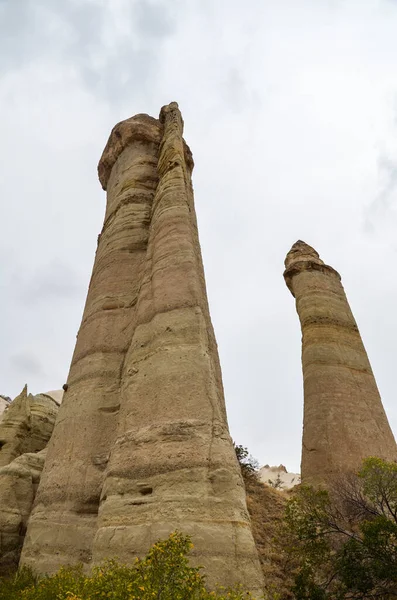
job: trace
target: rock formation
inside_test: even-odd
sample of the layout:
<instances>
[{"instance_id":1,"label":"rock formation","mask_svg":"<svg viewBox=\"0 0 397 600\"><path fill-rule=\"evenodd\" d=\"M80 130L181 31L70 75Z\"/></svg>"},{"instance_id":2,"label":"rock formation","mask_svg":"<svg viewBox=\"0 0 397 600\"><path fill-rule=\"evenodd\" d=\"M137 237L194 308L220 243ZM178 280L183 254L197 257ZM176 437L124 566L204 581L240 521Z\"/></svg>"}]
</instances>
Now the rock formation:
<instances>
[{"instance_id":1,"label":"rock formation","mask_svg":"<svg viewBox=\"0 0 397 600\"><path fill-rule=\"evenodd\" d=\"M0 574L17 567L27 525L44 462L47 444L51 436L58 410L58 404L53 397L54 393L34 395L28 394L26 386L22 392L13 402L9 403L0 423ZM56 396L60 399L58 392Z\"/></svg>"},{"instance_id":2,"label":"rock formation","mask_svg":"<svg viewBox=\"0 0 397 600\"><path fill-rule=\"evenodd\" d=\"M14 401L9 404L0 421L0 467L5 466L22 454L39 452L45 448L51 436L58 410L58 404L52 397L44 394L34 395L27 393L27 385Z\"/></svg>"},{"instance_id":3,"label":"rock formation","mask_svg":"<svg viewBox=\"0 0 397 600\"><path fill-rule=\"evenodd\" d=\"M295 299L302 330L302 358L304 389L304 417L301 474L303 483L325 483L340 473L357 470L365 457L374 456L389 460L397 459L396 444L386 416L367 355L342 285L340 275L331 267L324 264L315 250L303 242L297 241L286 256L284 277L287 285Z\"/></svg>"},{"instance_id":4,"label":"rock formation","mask_svg":"<svg viewBox=\"0 0 397 600\"><path fill-rule=\"evenodd\" d=\"M242 478L228 430L217 348L208 308L191 182L192 156L182 137L183 120L175 102L161 109L159 120L141 114L115 125L98 167L102 187L107 190L107 206L81 325L67 383L67 389L50 445L23 551L23 563L42 571L51 571L68 562L97 563L112 555L124 561L145 553L153 542L178 529L193 535L195 561L205 566L209 584L229 585L237 581L259 595L263 580L250 526Z\"/></svg>"},{"instance_id":5,"label":"rock formation","mask_svg":"<svg viewBox=\"0 0 397 600\"><path fill-rule=\"evenodd\" d=\"M25 453L15 459L7 465L0 468L0 575L12 571L17 568L29 518L31 513L33 503L43 467L46 453L45 449L37 453Z\"/></svg>"},{"instance_id":6,"label":"rock formation","mask_svg":"<svg viewBox=\"0 0 397 600\"><path fill-rule=\"evenodd\" d=\"M0 421L1 421L3 413L9 405L9 402L7 397L0 395Z\"/></svg>"},{"instance_id":7,"label":"rock formation","mask_svg":"<svg viewBox=\"0 0 397 600\"><path fill-rule=\"evenodd\" d=\"M285 600L292 599L291 588L294 582L291 576L292 569L291 558L287 558L283 552L279 533L285 529L284 520L285 508L289 495L288 491L276 489L264 483L249 470L242 470L247 496L247 504L251 520L253 535L257 547L264 576L264 598L281 598Z\"/></svg>"},{"instance_id":8,"label":"rock formation","mask_svg":"<svg viewBox=\"0 0 397 600\"><path fill-rule=\"evenodd\" d=\"M288 472L284 465L274 466L265 465L259 469L258 475L261 482L275 488L275 489L286 490L290 489L301 482L300 474Z\"/></svg>"}]
</instances>

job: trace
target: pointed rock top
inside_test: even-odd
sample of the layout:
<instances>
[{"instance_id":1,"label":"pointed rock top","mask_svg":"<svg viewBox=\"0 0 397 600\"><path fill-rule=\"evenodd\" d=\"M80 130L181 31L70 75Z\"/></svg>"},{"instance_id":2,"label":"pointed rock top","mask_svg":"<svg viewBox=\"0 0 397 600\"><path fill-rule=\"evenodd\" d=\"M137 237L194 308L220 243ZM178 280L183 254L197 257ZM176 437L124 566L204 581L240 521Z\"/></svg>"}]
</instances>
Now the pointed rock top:
<instances>
[{"instance_id":1,"label":"pointed rock top","mask_svg":"<svg viewBox=\"0 0 397 600\"><path fill-rule=\"evenodd\" d=\"M336 275L339 280L341 279L339 273L334 269L326 264L321 260L317 251L302 240L299 240L294 243L291 249L288 253L285 260L285 267L284 278L288 287L294 296L292 281L294 276L304 271L320 271L329 274Z\"/></svg>"},{"instance_id":2,"label":"pointed rock top","mask_svg":"<svg viewBox=\"0 0 397 600\"><path fill-rule=\"evenodd\" d=\"M159 118L160 123L165 126L168 121L169 124L170 120L178 126L181 135L183 134L184 124L183 118L177 102L171 102L171 103L162 107L160 111Z\"/></svg>"},{"instance_id":3,"label":"pointed rock top","mask_svg":"<svg viewBox=\"0 0 397 600\"><path fill-rule=\"evenodd\" d=\"M165 105L161 108L159 116L160 123L164 121L164 116L168 113L175 111L181 115L181 112L180 112L178 103L175 100L167 105Z\"/></svg>"},{"instance_id":4,"label":"pointed rock top","mask_svg":"<svg viewBox=\"0 0 397 600\"><path fill-rule=\"evenodd\" d=\"M113 128L98 165L98 176L103 189L106 190L112 169L118 158L125 148L134 143L146 143L159 145L162 139L164 127L167 118L172 119L179 124L181 136L183 132L183 119L177 102L171 102L170 104L163 106L160 112L159 120L146 114L138 114L116 124ZM183 140L187 163L193 169L193 161L191 153L185 141Z\"/></svg>"},{"instance_id":5,"label":"pointed rock top","mask_svg":"<svg viewBox=\"0 0 397 600\"><path fill-rule=\"evenodd\" d=\"M134 142L159 144L161 140L161 125L158 119L156 119L146 114L138 114L130 118L116 124L113 128L98 165L98 176L104 190L106 190L108 181L113 167L118 158L125 148Z\"/></svg>"},{"instance_id":6,"label":"pointed rock top","mask_svg":"<svg viewBox=\"0 0 397 600\"><path fill-rule=\"evenodd\" d=\"M312 261L314 260L320 264L324 264L320 258L318 252L312 247L303 241L299 240L294 243L287 255L285 261L285 267L288 268L292 263L299 262L304 260L308 260Z\"/></svg>"}]
</instances>

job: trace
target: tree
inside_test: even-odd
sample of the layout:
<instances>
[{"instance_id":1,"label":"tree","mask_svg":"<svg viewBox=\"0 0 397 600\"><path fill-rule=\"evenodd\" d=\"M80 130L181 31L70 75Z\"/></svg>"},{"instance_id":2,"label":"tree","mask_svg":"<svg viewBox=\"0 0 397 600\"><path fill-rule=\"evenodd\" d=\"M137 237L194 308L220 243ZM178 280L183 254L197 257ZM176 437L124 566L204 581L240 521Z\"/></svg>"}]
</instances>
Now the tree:
<instances>
[{"instance_id":1,"label":"tree","mask_svg":"<svg viewBox=\"0 0 397 600\"><path fill-rule=\"evenodd\" d=\"M237 458L241 468L243 476L256 476L258 472L259 468L259 462L251 455L246 447L233 443Z\"/></svg>"},{"instance_id":2,"label":"tree","mask_svg":"<svg viewBox=\"0 0 397 600\"><path fill-rule=\"evenodd\" d=\"M297 566L292 590L297 600L308 600L343 599L360 600L371 598L382 600L397 598L397 464L376 458L367 458L358 474L340 477L328 491L302 485L287 504L285 521L288 551L294 558Z\"/></svg>"}]
</instances>

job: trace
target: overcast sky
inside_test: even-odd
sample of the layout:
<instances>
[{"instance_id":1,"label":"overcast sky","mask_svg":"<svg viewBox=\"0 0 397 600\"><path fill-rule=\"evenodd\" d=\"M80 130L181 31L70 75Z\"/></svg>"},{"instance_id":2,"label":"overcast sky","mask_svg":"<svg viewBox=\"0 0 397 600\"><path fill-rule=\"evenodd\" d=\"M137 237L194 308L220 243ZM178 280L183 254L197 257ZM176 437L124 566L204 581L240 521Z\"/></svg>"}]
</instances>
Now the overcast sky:
<instances>
[{"instance_id":1,"label":"overcast sky","mask_svg":"<svg viewBox=\"0 0 397 600\"><path fill-rule=\"evenodd\" d=\"M300 354L300 330L293 299L282 280L284 255L298 238L317 248L322 258L339 271L365 343L393 430L397 434L396 372L397 314L397 0L99 0L0 0L0 277L1 295L0 393L15 397L26 382L33 393L61 387L66 380L105 209L105 195L97 179L96 166L113 124L142 111L157 117L161 106L176 99L185 119L185 137L193 152L195 197L211 312L219 346L231 433L237 442L247 446L261 463L285 464L289 470L299 471L303 400Z\"/></svg>"}]
</instances>

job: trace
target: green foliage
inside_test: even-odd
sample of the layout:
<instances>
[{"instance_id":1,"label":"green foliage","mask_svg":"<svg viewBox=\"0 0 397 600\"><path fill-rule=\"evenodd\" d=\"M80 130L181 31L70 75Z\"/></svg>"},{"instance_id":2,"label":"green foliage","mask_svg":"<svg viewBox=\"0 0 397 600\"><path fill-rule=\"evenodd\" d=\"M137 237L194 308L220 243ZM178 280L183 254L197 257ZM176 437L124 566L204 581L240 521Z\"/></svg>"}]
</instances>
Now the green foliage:
<instances>
[{"instance_id":1,"label":"green foliage","mask_svg":"<svg viewBox=\"0 0 397 600\"><path fill-rule=\"evenodd\" d=\"M243 476L256 476L258 472L259 468L259 464L257 460L251 455L246 447L234 443L234 447L238 461L240 465L242 472Z\"/></svg>"},{"instance_id":2,"label":"green foliage","mask_svg":"<svg viewBox=\"0 0 397 600\"><path fill-rule=\"evenodd\" d=\"M348 540L336 557L336 567L344 589L355 594L358 598L376 595L378 597L387 598L396 597L397 593L397 525L383 516L378 516L371 521L363 522L360 526L360 537Z\"/></svg>"},{"instance_id":3,"label":"green foliage","mask_svg":"<svg viewBox=\"0 0 397 600\"><path fill-rule=\"evenodd\" d=\"M37 583L37 578L31 569L23 567L16 574L6 578L0 579L0 600L8 600L22 598L21 593L28 588L33 586Z\"/></svg>"},{"instance_id":4,"label":"green foliage","mask_svg":"<svg viewBox=\"0 0 397 600\"><path fill-rule=\"evenodd\" d=\"M339 480L335 486L328 491L315 489L309 486L301 486L287 504L285 519L286 533L288 540L287 552L294 558L296 567L292 592L297 600L356 599L376 598L382 600L397 598L397 465L377 458L368 458L356 476Z\"/></svg>"},{"instance_id":5,"label":"green foliage","mask_svg":"<svg viewBox=\"0 0 397 600\"><path fill-rule=\"evenodd\" d=\"M279 490L283 489L283 482L280 476L280 474L278 474L276 480L268 479L268 485L269 485L275 489L279 489Z\"/></svg>"},{"instance_id":6,"label":"green foliage","mask_svg":"<svg viewBox=\"0 0 397 600\"><path fill-rule=\"evenodd\" d=\"M291 540L294 545L290 547L292 551L300 554L303 545L305 549L305 566L321 564L328 559L330 552L330 541L327 535L328 528L327 517L330 507L330 499L327 491L323 490L316 490L308 486L301 486L293 497L287 503L285 516L286 524L294 534Z\"/></svg>"},{"instance_id":7,"label":"green foliage","mask_svg":"<svg viewBox=\"0 0 397 600\"><path fill-rule=\"evenodd\" d=\"M397 523L397 464L393 462L387 462L377 458L372 457L365 460L362 468L359 473L359 476L362 481L363 493L371 504L376 514L383 515Z\"/></svg>"},{"instance_id":8,"label":"green foliage","mask_svg":"<svg viewBox=\"0 0 397 600\"><path fill-rule=\"evenodd\" d=\"M100 567L95 568L90 575L85 575L81 566L62 568L54 575L40 578L35 577L31 571L22 569L11 579L0 581L0 600L164 600L248 600L252 596L238 588L227 590L207 591L205 584L205 577L201 572L201 568L189 566L188 553L193 546L189 537L178 532L174 532L165 540L156 542L144 559L136 559L132 566L122 565L113 560L108 561Z\"/></svg>"}]
</instances>

